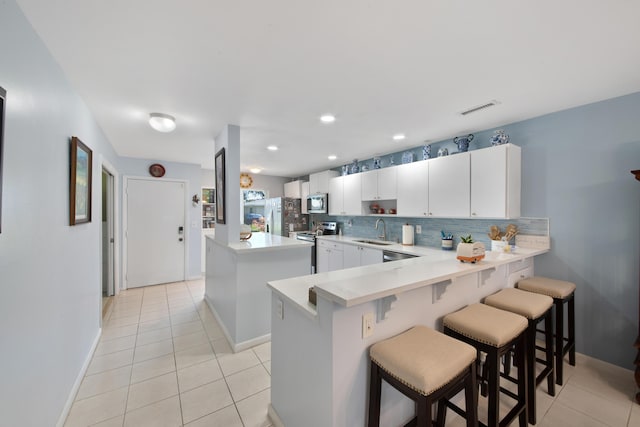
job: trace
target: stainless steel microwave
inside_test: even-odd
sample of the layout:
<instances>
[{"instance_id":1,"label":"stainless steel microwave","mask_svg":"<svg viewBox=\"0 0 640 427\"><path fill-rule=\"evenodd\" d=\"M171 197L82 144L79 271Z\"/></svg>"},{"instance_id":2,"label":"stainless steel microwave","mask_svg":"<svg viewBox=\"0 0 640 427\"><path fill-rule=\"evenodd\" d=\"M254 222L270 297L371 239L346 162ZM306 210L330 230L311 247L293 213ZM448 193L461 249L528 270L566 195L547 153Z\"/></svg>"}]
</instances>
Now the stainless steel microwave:
<instances>
[{"instance_id":1,"label":"stainless steel microwave","mask_svg":"<svg viewBox=\"0 0 640 427\"><path fill-rule=\"evenodd\" d=\"M328 194L312 194L307 197L307 211L309 214L324 213L328 213Z\"/></svg>"}]
</instances>

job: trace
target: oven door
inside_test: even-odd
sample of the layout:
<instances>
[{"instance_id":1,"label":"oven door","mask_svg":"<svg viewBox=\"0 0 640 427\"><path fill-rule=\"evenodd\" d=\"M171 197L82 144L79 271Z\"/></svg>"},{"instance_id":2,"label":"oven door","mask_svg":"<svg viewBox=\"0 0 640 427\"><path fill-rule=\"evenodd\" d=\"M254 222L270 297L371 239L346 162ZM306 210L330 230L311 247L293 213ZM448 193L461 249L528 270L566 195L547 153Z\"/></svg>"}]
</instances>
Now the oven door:
<instances>
[{"instance_id":1,"label":"oven door","mask_svg":"<svg viewBox=\"0 0 640 427\"><path fill-rule=\"evenodd\" d=\"M295 237L299 240L300 240L306 241L314 244L311 248L311 265L310 274L315 274L316 270L316 251L317 241L314 236L309 235L308 233L303 233L305 234L299 234Z\"/></svg>"}]
</instances>

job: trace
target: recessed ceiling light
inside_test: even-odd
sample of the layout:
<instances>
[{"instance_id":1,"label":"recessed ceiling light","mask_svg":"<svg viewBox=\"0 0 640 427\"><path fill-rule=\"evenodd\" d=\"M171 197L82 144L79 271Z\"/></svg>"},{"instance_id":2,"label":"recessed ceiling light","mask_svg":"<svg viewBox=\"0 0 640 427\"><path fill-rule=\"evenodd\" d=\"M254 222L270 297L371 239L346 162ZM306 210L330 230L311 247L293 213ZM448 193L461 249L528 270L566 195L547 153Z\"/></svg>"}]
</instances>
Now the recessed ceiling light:
<instances>
[{"instance_id":1,"label":"recessed ceiling light","mask_svg":"<svg viewBox=\"0 0 640 427\"><path fill-rule=\"evenodd\" d=\"M259 168L251 168L250 171L251 172L255 174L257 174L261 172L262 170Z\"/></svg>"},{"instance_id":2,"label":"recessed ceiling light","mask_svg":"<svg viewBox=\"0 0 640 427\"><path fill-rule=\"evenodd\" d=\"M396 141L400 141L405 139L405 135L403 134L396 134L393 136L393 140Z\"/></svg>"},{"instance_id":3,"label":"recessed ceiling light","mask_svg":"<svg viewBox=\"0 0 640 427\"><path fill-rule=\"evenodd\" d=\"M320 117L321 122L326 124L335 122L336 119L334 115L329 114L325 114Z\"/></svg>"},{"instance_id":4,"label":"recessed ceiling light","mask_svg":"<svg viewBox=\"0 0 640 427\"><path fill-rule=\"evenodd\" d=\"M152 128L160 132L167 133L173 131L176 127L176 123L174 117L170 115L161 113L150 113L149 118L149 123Z\"/></svg>"},{"instance_id":5,"label":"recessed ceiling light","mask_svg":"<svg viewBox=\"0 0 640 427\"><path fill-rule=\"evenodd\" d=\"M271 146L267 146L267 149L270 151L277 151L278 149L278 147L274 145L269 145Z\"/></svg>"},{"instance_id":6,"label":"recessed ceiling light","mask_svg":"<svg viewBox=\"0 0 640 427\"><path fill-rule=\"evenodd\" d=\"M332 161L337 159L337 156L335 155L330 155L327 157L329 158L327 159Z\"/></svg>"}]
</instances>

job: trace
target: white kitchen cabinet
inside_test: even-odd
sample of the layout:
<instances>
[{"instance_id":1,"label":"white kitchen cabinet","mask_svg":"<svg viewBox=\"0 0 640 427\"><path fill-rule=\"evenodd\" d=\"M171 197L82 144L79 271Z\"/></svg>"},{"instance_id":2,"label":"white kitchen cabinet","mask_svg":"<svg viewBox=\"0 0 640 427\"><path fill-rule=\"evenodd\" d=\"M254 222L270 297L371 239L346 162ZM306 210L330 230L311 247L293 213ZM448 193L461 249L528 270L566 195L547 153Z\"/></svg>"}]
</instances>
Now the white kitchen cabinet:
<instances>
[{"instance_id":1,"label":"white kitchen cabinet","mask_svg":"<svg viewBox=\"0 0 640 427\"><path fill-rule=\"evenodd\" d=\"M339 176L339 172L331 170L321 172L309 174L309 194L325 193L323 194L330 193L330 187L329 183L332 178Z\"/></svg>"},{"instance_id":2,"label":"white kitchen cabinet","mask_svg":"<svg viewBox=\"0 0 640 427\"><path fill-rule=\"evenodd\" d=\"M301 183L301 210L302 214L308 214L307 203L307 198L310 193L309 190L309 183L310 182L306 181Z\"/></svg>"},{"instance_id":3,"label":"white kitchen cabinet","mask_svg":"<svg viewBox=\"0 0 640 427\"><path fill-rule=\"evenodd\" d=\"M317 241L316 266L317 272L320 273L344 269L344 256L343 245L335 242L329 242L319 239Z\"/></svg>"},{"instance_id":4,"label":"white kitchen cabinet","mask_svg":"<svg viewBox=\"0 0 640 427\"><path fill-rule=\"evenodd\" d=\"M429 181L429 161L420 161L397 166L397 212L398 216L407 216L412 217L427 216L429 211L428 207Z\"/></svg>"},{"instance_id":5,"label":"white kitchen cabinet","mask_svg":"<svg viewBox=\"0 0 640 427\"><path fill-rule=\"evenodd\" d=\"M383 261L383 257L382 250L357 245L343 244L344 264L344 268L349 268L382 263Z\"/></svg>"},{"instance_id":6,"label":"white kitchen cabinet","mask_svg":"<svg viewBox=\"0 0 640 427\"><path fill-rule=\"evenodd\" d=\"M288 182L284 184L284 197L295 198L301 198L302 191L301 186L302 186L302 182L301 180L298 180L294 181Z\"/></svg>"},{"instance_id":7,"label":"white kitchen cabinet","mask_svg":"<svg viewBox=\"0 0 640 427\"><path fill-rule=\"evenodd\" d=\"M392 200L397 198L397 167L389 167L387 168L374 170L362 173L362 201L383 200Z\"/></svg>"},{"instance_id":8,"label":"white kitchen cabinet","mask_svg":"<svg viewBox=\"0 0 640 427\"><path fill-rule=\"evenodd\" d=\"M339 176L331 179L329 187L329 215L362 215L361 198L361 178L362 174L353 174L351 175Z\"/></svg>"},{"instance_id":9,"label":"white kitchen cabinet","mask_svg":"<svg viewBox=\"0 0 640 427\"><path fill-rule=\"evenodd\" d=\"M520 216L521 183L521 148L511 144L505 144L499 146L476 150L470 152L471 166L471 177L470 181L471 189L471 217L494 218L516 218Z\"/></svg>"},{"instance_id":10,"label":"white kitchen cabinet","mask_svg":"<svg viewBox=\"0 0 640 427\"><path fill-rule=\"evenodd\" d=\"M429 160L428 175L428 196L429 216L436 217L462 218L470 216L470 151Z\"/></svg>"}]
</instances>

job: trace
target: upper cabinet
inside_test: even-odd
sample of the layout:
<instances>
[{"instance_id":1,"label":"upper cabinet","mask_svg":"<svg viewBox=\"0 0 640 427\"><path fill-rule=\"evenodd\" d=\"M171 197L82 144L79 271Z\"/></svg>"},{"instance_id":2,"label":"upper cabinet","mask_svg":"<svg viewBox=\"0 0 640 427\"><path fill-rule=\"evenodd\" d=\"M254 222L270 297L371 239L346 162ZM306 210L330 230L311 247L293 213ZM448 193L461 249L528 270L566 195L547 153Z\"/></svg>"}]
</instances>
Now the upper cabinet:
<instances>
[{"instance_id":1,"label":"upper cabinet","mask_svg":"<svg viewBox=\"0 0 640 427\"><path fill-rule=\"evenodd\" d=\"M385 200L397 199L397 167L387 167L389 168L378 169L361 173L362 185L362 201Z\"/></svg>"},{"instance_id":2,"label":"upper cabinet","mask_svg":"<svg viewBox=\"0 0 640 427\"><path fill-rule=\"evenodd\" d=\"M309 183L310 182L306 181L301 184L301 201L302 211L301 209L302 214L308 214L307 197L310 194L309 189Z\"/></svg>"},{"instance_id":3,"label":"upper cabinet","mask_svg":"<svg viewBox=\"0 0 640 427\"><path fill-rule=\"evenodd\" d=\"M339 172L331 170L310 174L309 179L309 194L324 193L329 193L329 183L330 179L339 176Z\"/></svg>"},{"instance_id":4,"label":"upper cabinet","mask_svg":"<svg viewBox=\"0 0 640 427\"><path fill-rule=\"evenodd\" d=\"M329 195L329 215L362 215L361 198L361 178L362 174L351 174L353 175L338 176L330 180Z\"/></svg>"},{"instance_id":5,"label":"upper cabinet","mask_svg":"<svg viewBox=\"0 0 640 427\"><path fill-rule=\"evenodd\" d=\"M428 196L429 216L438 217L449 217L453 218L470 216L470 151L429 160L428 183Z\"/></svg>"},{"instance_id":6,"label":"upper cabinet","mask_svg":"<svg viewBox=\"0 0 640 427\"><path fill-rule=\"evenodd\" d=\"M398 216L410 216L415 217L428 215L428 198L429 190L428 186L429 182L429 161L417 161L419 162L410 163L397 166L397 212Z\"/></svg>"},{"instance_id":7,"label":"upper cabinet","mask_svg":"<svg viewBox=\"0 0 640 427\"><path fill-rule=\"evenodd\" d=\"M494 218L516 218L520 216L521 193L521 148L511 144L506 144L499 146L476 150L470 152L471 158L471 217Z\"/></svg>"},{"instance_id":8,"label":"upper cabinet","mask_svg":"<svg viewBox=\"0 0 640 427\"><path fill-rule=\"evenodd\" d=\"M302 182L301 180L298 180L294 181L288 182L284 184L284 197L295 198L301 198L302 188Z\"/></svg>"}]
</instances>

